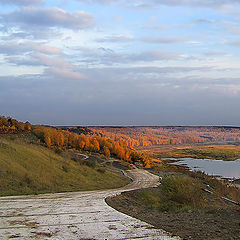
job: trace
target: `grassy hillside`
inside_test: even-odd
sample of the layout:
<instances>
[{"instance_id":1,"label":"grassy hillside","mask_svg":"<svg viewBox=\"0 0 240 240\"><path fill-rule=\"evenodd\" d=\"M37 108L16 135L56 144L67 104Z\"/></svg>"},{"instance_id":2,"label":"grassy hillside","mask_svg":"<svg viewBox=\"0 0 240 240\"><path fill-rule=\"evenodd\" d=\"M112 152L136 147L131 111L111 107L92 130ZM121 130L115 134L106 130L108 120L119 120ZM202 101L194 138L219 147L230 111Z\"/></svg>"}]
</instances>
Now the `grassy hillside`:
<instances>
[{"instance_id":1,"label":"grassy hillside","mask_svg":"<svg viewBox=\"0 0 240 240\"><path fill-rule=\"evenodd\" d=\"M0 136L0 196L26 194L32 194L54 192L89 190L119 187L126 184L128 180L116 174L103 170L99 165L90 167L72 160L69 156L62 156L56 153L52 150L37 144L32 144L28 142L16 139L14 140L5 136Z\"/></svg>"}]
</instances>

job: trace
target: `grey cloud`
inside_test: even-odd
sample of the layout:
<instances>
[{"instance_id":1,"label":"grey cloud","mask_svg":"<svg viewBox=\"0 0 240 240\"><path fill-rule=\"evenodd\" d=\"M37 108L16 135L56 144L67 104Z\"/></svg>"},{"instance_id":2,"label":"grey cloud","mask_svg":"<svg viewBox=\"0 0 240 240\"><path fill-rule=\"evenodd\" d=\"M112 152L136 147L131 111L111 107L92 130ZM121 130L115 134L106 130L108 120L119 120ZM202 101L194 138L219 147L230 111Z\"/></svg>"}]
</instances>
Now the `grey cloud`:
<instances>
[{"instance_id":1,"label":"grey cloud","mask_svg":"<svg viewBox=\"0 0 240 240\"><path fill-rule=\"evenodd\" d=\"M13 64L17 66L44 66L44 64L40 63L37 59L33 58L29 53L28 55L20 56L11 56L5 57L5 59L8 63Z\"/></svg>"},{"instance_id":2,"label":"grey cloud","mask_svg":"<svg viewBox=\"0 0 240 240\"><path fill-rule=\"evenodd\" d=\"M194 22L198 23L209 24L214 23L214 21L208 19L204 19L202 18L203 19L198 19Z\"/></svg>"},{"instance_id":3,"label":"grey cloud","mask_svg":"<svg viewBox=\"0 0 240 240\"><path fill-rule=\"evenodd\" d=\"M191 41L186 38L180 37L150 37L136 38L128 36L118 35L120 36L108 36L103 38L97 39L96 40L96 41L101 43L104 42L108 42L112 43L119 42L127 42L138 41L142 41L148 43L160 43L164 44L179 43L186 43Z\"/></svg>"},{"instance_id":4,"label":"grey cloud","mask_svg":"<svg viewBox=\"0 0 240 240\"><path fill-rule=\"evenodd\" d=\"M148 51L137 54L134 54L125 56L125 59L128 60L141 61L146 62L150 61L167 60L175 60L181 58L180 54L171 52L167 52L159 50L155 50L157 51Z\"/></svg>"},{"instance_id":5,"label":"grey cloud","mask_svg":"<svg viewBox=\"0 0 240 240\"><path fill-rule=\"evenodd\" d=\"M239 41L229 42L228 45L238 47L240 47L240 39Z\"/></svg>"},{"instance_id":6,"label":"grey cloud","mask_svg":"<svg viewBox=\"0 0 240 240\"><path fill-rule=\"evenodd\" d=\"M60 48L55 47L47 45L42 43L30 42L24 42L20 43L10 42L11 43L0 44L0 54L4 55L5 62L16 65L17 66L45 66L49 67L50 63L55 64L60 62L60 56L63 58L64 54ZM58 58L50 60L51 59L48 55L54 56L58 56Z\"/></svg>"},{"instance_id":7,"label":"grey cloud","mask_svg":"<svg viewBox=\"0 0 240 240\"><path fill-rule=\"evenodd\" d=\"M216 8L220 6L236 4L239 4L240 2L240 0L156 0L154 1L155 5L157 3L167 5L172 5L176 6L177 5L197 7L211 7Z\"/></svg>"},{"instance_id":8,"label":"grey cloud","mask_svg":"<svg viewBox=\"0 0 240 240\"><path fill-rule=\"evenodd\" d=\"M157 5L178 6L202 7L218 8L228 5L240 4L240 0L134 0L130 1L124 0L78 0L79 2L103 4L113 4L117 3L121 5L132 7L141 7L139 8L148 7L156 7Z\"/></svg>"},{"instance_id":9,"label":"grey cloud","mask_svg":"<svg viewBox=\"0 0 240 240\"><path fill-rule=\"evenodd\" d=\"M221 56L225 56L229 54L227 52L219 51L207 51L209 52L205 52L204 55L210 57Z\"/></svg>"},{"instance_id":10,"label":"grey cloud","mask_svg":"<svg viewBox=\"0 0 240 240\"><path fill-rule=\"evenodd\" d=\"M2 40L9 41L21 39L27 39L31 40L35 39L37 40L50 39L58 38L62 36L62 34L58 31L54 29L45 29L40 27L38 28L33 28L27 29L27 32L23 31L24 29L16 31L10 32L9 31L8 35L2 37Z\"/></svg>"},{"instance_id":11,"label":"grey cloud","mask_svg":"<svg viewBox=\"0 0 240 240\"><path fill-rule=\"evenodd\" d=\"M237 26L231 26L233 27L229 30L233 31L231 32L236 34L239 35L240 35L240 25L235 25Z\"/></svg>"},{"instance_id":12,"label":"grey cloud","mask_svg":"<svg viewBox=\"0 0 240 240\"><path fill-rule=\"evenodd\" d=\"M161 30L169 28L169 27L165 25L153 24L145 24L143 27L143 29L154 30Z\"/></svg>"},{"instance_id":13,"label":"grey cloud","mask_svg":"<svg viewBox=\"0 0 240 240\"><path fill-rule=\"evenodd\" d=\"M223 21L218 21L212 22L219 25L220 25L220 26L225 28L225 30L232 33L233 34L239 35L240 33L240 25L238 21L234 21L222 20Z\"/></svg>"},{"instance_id":14,"label":"grey cloud","mask_svg":"<svg viewBox=\"0 0 240 240\"><path fill-rule=\"evenodd\" d=\"M106 5L111 4L115 2L114 0L75 0L77 1L86 3L91 4L97 3L98 4L102 4Z\"/></svg>"},{"instance_id":15,"label":"grey cloud","mask_svg":"<svg viewBox=\"0 0 240 240\"><path fill-rule=\"evenodd\" d=\"M65 80L75 80L80 81L86 78L85 75L80 72L76 71L72 70L74 69L62 68L62 69L58 67L53 67L51 68L50 68L44 73L48 74L49 72L52 76Z\"/></svg>"},{"instance_id":16,"label":"grey cloud","mask_svg":"<svg viewBox=\"0 0 240 240\"><path fill-rule=\"evenodd\" d=\"M27 119L35 123L60 124L107 125L105 124L127 125L131 124L136 125L161 125L182 124L186 125L193 124L207 124L211 125L220 124L238 124L240 120L240 115L237 110L240 99L240 92L239 79L219 79L215 78L211 79L199 78L173 78L161 77L155 78L151 74L147 75L138 76L138 79L132 80L133 72L140 70L144 72L158 71L161 72L161 68L127 69L107 69L86 69L78 69L88 77L82 80L81 84L77 81L66 76L62 78L57 78L53 75L33 75L14 77L0 77L0 95L2 100L0 103L1 112L5 115L11 115L20 119ZM189 71L184 66L182 70L179 67L178 71ZM171 69L163 69L163 71L170 71ZM222 105L227 109L222 111ZM103 88L103 83L107 83Z\"/></svg>"},{"instance_id":17,"label":"grey cloud","mask_svg":"<svg viewBox=\"0 0 240 240\"><path fill-rule=\"evenodd\" d=\"M117 52L113 51L110 49L101 48L97 49L79 48L74 50L80 50L82 57L81 61L84 62L88 62L94 64L108 64L113 65L117 63L142 62L149 62L158 61L171 60L182 59L182 58L181 54L174 52L168 52L159 50L151 51L146 51L138 53L131 53Z\"/></svg>"},{"instance_id":18,"label":"grey cloud","mask_svg":"<svg viewBox=\"0 0 240 240\"><path fill-rule=\"evenodd\" d=\"M227 87L228 86L235 85L240 87L239 78L226 78L222 77L216 78L208 78L206 77L200 78L198 72L204 72L221 71L217 68L213 67L129 67L117 68L113 67L111 68L79 68L78 71L82 73L90 79L101 79L101 82L104 82L105 86L110 84L111 85L115 83L122 85L129 84L134 84L135 86L142 85L148 85L149 87L153 87L153 84L159 84L166 85L174 87L174 86L179 85L184 88L189 88L192 86L204 87L220 85ZM184 74L184 77L175 77L179 74ZM172 77L169 77L169 74L176 74ZM197 75L188 75L195 73ZM97 75L100 78L96 78Z\"/></svg>"},{"instance_id":19,"label":"grey cloud","mask_svg":"<svg viewBox=\"0 0 240 240\"><path fill-rule=\"evenodd\" d=\"M224 30L231 33L232 34L240 35L240 25L238 21L220 20L216 20L202 19L199 19L195 20L195 23L206 24L210 24L216 28L216 26L220 27L220 30Z\"/></svg>"},{"instance_id":20,"label":"grey cloud","mask_svg":"<svg viewBox=\"0 0 240 240\"><path fill-rule=\"evenodd\" d=\"M175 37L177 38L165 37L145 37L142 39L144 42L151 43L160 43L164 44L179 43L186 43L190 41L186 38L182 38L178 37L180 38Z\"/></svg>"},{"instance_id":21,"label":"grey cloud","mask_svg":"<svg viewBox=\"0 0 240 240\"><path fill-rule=\"evenodd\" d=\"M6 41L10 41L18 39L26 39L30 37L30 34L25 32L20 31L18 32L9 33L7 36L4 36L3 35L2 40Z\"/></svg>"},{"instance_id":22,"label":"grey cloud","mask_svg":"<svg viewBox=\"0 0 240 240\"><path fill-rule=\"evenodd\" d=\"M71 68L71 64L63 59L58 57L51 57L46 55L46 54L36 52L38 53L32 53L32 57L37 60L43 65L52 67L57 68L57 67L61 69L69 69Z\"/></svg>"},{"instance_id":23,"label":"grey cloud","mask_svg":"<svg viewBox=\"0 0 240 240\"><path fill-rule=\"evenodd\" d=\"M45 74L47 76L51 76L62 79L67 80L81 80L85 78L84 74L80 73L82 72L77 71L76 66L69 62L61 58L51 57L46 55L42 53L34 53L36 54L32 54L32 56L35 61L39 61L39 63L46 66Z\"/></svg>"},{"instance_id":24,"label":"grey cloud","mask_svg":"<svg viewBox=\"0 0 240 240\"><path fill-rule=\"evenodd\" d=\"M43 0L1 0L0 3L0 4L13 5L18 5L22 6L27 5L33 5L43 3Z\"/></svg>"},{"instance_id":25,"label":"grey cloud","mask_svg":"<svg viewBox=\"0 0 240 240\"><path fill-rule=\"evenodd\" d=\"M47 54L61 54L62 52L62 50L56 47L46 45L41 43L31 42L22 42L18 43L14 42L11 42L7 43L0 43L0 54L9 55L16 55L28 53L37 51L38 52L44 53Z\"/></svg>"},{"instance_id":26,"label":"grey cloud","mask_svg":"<svg viewBox=\"0 0 240 240\"><path fill-rule=\"evenodd\" d=\"M8 55L12 55L23 54L21 53L31 51L27 46L22 47L21 45L23 44L19 44L13 43L15 44L7 43L3 43L5 44L0 44L0 54Z\"/></svg>"},{"instance_id":27,"label":"grey cloud","mask_svg":"<svg viewBox=\"0 0 240 240\"><path fill-rule=\"evenodd\" d=\"M77 11L70 13L62 9L56 7L47 9L31 7L25 7L20 10L15 11L7 14L2 14L2 19L6 24L21 25L36 27L58 27L74 29L83 29L95 26L95 18L91 14L81 11Z\"/></svg>"},{"instance_id":28,"label":"grey cloud","mask_svg":"<svg viewBox=\"0 0 240 240\"><path fill-rule=\"evenodd\" d=\"M109 36L102 38L96 39L96 41L101 43L102 42L127 42L136 40L133 38L135 37L123 36L124 35L120 35L118 36Z\"/></svg>"}]
</instances>

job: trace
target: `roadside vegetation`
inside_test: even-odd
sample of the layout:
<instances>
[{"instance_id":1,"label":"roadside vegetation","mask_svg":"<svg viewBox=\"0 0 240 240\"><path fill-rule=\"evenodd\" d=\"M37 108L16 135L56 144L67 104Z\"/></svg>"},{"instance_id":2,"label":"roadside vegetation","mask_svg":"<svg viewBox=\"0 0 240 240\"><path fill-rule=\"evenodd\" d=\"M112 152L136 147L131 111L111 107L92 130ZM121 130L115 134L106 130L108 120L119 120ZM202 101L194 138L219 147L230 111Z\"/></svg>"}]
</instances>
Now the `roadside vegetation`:
<instances>
[{"instance_id":1,"label":"roadside vegetation","mask_svg":"<svg viewBox=\"0 0 240 240\"><path fill-rule=\"evenodd\" d=\"M156 209L161 212L170 212L174 213L191 210L192 211L208 209L216 209L229 206L224 201L221 197L226 197L235 201L240 204L240 191L235 187L227 185L223 183L218 180L199 172L200 173L190 173L185 174L180 174L178 173L163 177L161 184L158 188L151 189L137 190L134 196L139 203L150 209ZM159 174L160 173L154 170L155 174Z\"/></svg>"}]
</instances>

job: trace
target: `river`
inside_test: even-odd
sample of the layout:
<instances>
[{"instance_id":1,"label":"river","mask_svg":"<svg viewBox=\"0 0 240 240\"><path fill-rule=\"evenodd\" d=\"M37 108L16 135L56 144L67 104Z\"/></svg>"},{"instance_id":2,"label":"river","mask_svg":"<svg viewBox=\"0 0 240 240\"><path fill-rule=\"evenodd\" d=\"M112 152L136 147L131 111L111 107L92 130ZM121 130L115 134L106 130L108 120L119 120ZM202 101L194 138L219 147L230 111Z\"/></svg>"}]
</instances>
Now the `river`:
<instances>
[{"instance_id":1,"label":"river","mask_svg":"<svg viewBox=\"0 0 240 240\"><path fill-rule=\"evenodd\" d=\"M190 170L195 171L201 171L209 175L216 176L218 176L222 178L235 179L240 179L240 159L238 159L234 161L225 161L221 160L205 159L182 158L178 159L172 158L167 158L162 160L173 160L177 161L169 164L178 165L183 165L188 166Z\"/></svg>"}]
</instances>

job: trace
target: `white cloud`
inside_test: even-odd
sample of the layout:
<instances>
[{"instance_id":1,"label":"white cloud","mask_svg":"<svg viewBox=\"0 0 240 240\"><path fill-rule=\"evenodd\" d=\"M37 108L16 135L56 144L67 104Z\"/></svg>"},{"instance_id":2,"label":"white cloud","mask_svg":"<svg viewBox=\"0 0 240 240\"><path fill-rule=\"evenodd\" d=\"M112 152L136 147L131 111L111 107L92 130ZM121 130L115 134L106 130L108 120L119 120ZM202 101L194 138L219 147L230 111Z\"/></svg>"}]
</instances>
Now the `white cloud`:
<instances>
[{"instance_id":1,"label":"white cloud","mask_svg":"<svg viewBox=\"0 0 240 240\"><path fill-rule=\"evenodd\" d=\"M95 26L95 18L90 14L83 11L77 11L70 13L60 8L55 7L51 8L46 8L24 7L24 8L2 15L2 20L7 24L12 24L13 26L17 25L22 25L30 27L56 27L74 29L84 29Z\"/></svg>"}]
</instances>

